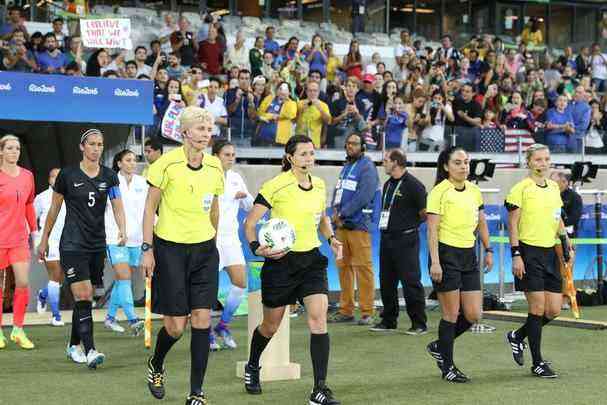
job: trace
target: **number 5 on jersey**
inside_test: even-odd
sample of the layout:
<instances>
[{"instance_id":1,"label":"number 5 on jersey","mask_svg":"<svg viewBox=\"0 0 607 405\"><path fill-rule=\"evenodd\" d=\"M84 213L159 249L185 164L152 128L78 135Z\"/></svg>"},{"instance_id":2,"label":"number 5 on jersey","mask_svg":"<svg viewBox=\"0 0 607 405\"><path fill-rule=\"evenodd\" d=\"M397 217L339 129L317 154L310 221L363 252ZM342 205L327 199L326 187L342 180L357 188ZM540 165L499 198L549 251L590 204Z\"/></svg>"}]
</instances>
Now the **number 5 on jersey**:
<instances>
[{"instance_id":1,"label":"number 5 on jersey","mask_svg":"<svg viewBox=\"0 0 607 405\"><path fill-rule=\"evenodd\" d=\"M95 192L89 192L88 199L88 205L89 207L93 207L94 206L96 201L95 198Z\"/></svg>"}]
</instances>

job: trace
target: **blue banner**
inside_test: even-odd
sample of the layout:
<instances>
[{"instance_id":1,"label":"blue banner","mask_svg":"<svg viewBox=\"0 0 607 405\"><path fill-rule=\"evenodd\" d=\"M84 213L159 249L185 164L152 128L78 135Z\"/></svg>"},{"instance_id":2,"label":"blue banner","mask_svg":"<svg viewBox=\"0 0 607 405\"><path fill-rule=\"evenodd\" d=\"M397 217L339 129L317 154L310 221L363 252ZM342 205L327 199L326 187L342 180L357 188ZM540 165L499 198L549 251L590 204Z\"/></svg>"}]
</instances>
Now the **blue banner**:
<instances>
[{"instance_id":1,"label":"blue banner","mask_svg":"<svg viewBox=\"0 0 607 405\"><path fill-rule=\"evenodd\" d=\"M596 245L581 245L576 247L576 254L574 268L574 280L596 280ZM502 205L485 205L485 210L490 236L499 236L500 222L507 230L507 211ZM596 238L594 211L594 205L585 205L579 227L579 238ZM422 284L427 287L431 286L428 268L428 254L425 222L420 228L420 261L422 273ZM323 241L321 252L329 258L328 277L330 291L340 291L338 273L332 253L327 243ZM372 258L377 290L379 287L379 232L377 226L377 219L375 219L372 234ZM485 283L498 283L499 277L499 247L498 243L492 243L495 252L493 270L484 277ZM510 244L504 244L504 266L505 282L510 283L514 281L511 268ZM243 246L243 250L247 261L260 261L263 259L253 256L249 250L244 233L244 227L240 227L240 236ZM603 235L607 235L607 205L603 207L601 226ZM230 284L226 272L220 272L220 291L228 288ZM247 213L241 210L239 214L239 222L243 223ZM504 231L504 236L507 236L507 231Z\"/></svg>"},{"instance_id":2,"label":"blue banner","mask_svg":"<svg viewBox=\"0 0 607 405\"><path fill-rule=\"evenodd\" d=\"M127 124L153 124L153 82L149 80L133 80L81 77L4 72L0 72L0 119L55 122L81 122Z\"/></svg>"}]
</instances>

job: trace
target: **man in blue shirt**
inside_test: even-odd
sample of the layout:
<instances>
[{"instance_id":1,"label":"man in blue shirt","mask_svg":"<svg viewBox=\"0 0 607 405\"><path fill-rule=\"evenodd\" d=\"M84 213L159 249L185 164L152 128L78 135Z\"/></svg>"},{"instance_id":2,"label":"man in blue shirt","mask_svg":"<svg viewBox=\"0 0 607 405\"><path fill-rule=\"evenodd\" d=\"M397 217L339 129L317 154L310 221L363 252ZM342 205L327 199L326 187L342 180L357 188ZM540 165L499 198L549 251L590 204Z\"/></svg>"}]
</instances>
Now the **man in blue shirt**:
<instances>
[{"instance_id":1,"label":"man in blue shirt","mask_svg":"<svg viewBox=\"0 0 607 405\"><path fill-rule=\"evenodd\" d=\"M255 114L257 108L251 86L250 72L245 69L239 71L238 77L239 87L228 90L225 95L225 103L228 113L229 126L231 131L231 140L237 145L243 147L250 147L252 136L255 130L255 122L252 118Z\"/></svg>"},{"instance_id":2,"label":"man in blue shirt","mask_svg":"<svg viewBox=\"0 0 607 405\"><path fill-rule=\"evenodd\" d=\"M361 315L358 325L371 325L374 311L374 276L371 257L371 240L370 227L374 204L379 195L379 177L373 161L364 154L366 148L363 137L357 133L351 133L346 140L347 161L340 174L333 197L333 214L332 219L336 229L336 236L343 244L343 257L335 262L339 270L340 289L340 308L338 313L334 315L330 321L335 322L354 322L354 284L355 278L359 293L359 304Z\"/></svg>"},{"instance_id":3,"label":"man in blue shirt","mask_svg":"<svg viewBox=\"0 0 607 405\"><path fill-rule=\"evenodd\" d=\"M44 73L59 74L65 73L65 67L67 63L67 60L65 56L57 47L57 42L54 34L50 33L46 34L44 44L47 51L37 54L38 64L40 71Z\"/></svg>"},{"instance_id":4,"label":"man in blue shirt","mask_svg":"<svg viewBox=\"0 0 607 405\"><path fill-rule=\"evenodd\" d=\"M0 40L8 40L12 37L14 30L18 29L23 32L27 40L29 40L29 36L26 28L23 24L21 17L21 10L19 6L14 6L10 8L9 7L8 22L0 26Z\"/></svg>"},{"instance_id":5,"label":"man in blue shirt","mask_svg":"<svg viewBox=\"0 0 607 405\"><path fill-rule=\"evenodd\" d=\"M279 45L273 38L275 29L273 26L268 26L265 31L266 39L265 37L264 44L264 51L269 52L267 51L272 52L274 56L277 56L280 50L280 46Z\"/></svg>"},{"instance_id":6,"label":"man in blue shirt","mask_svg":"<svg viewBox=\"0 0 607 405\"><path fill-rule=\"evenodd\" d=\"M580 153L582 150L583 139L586 134L589 127L591 116L591 108L587 100L587 95L584 87L580 85L576 87L575 91L574 100L569 104L568 109L570 110L573 121L573 124L575 131L569 138L567 146L567 153Z\"/></svg>"}]
</instances>

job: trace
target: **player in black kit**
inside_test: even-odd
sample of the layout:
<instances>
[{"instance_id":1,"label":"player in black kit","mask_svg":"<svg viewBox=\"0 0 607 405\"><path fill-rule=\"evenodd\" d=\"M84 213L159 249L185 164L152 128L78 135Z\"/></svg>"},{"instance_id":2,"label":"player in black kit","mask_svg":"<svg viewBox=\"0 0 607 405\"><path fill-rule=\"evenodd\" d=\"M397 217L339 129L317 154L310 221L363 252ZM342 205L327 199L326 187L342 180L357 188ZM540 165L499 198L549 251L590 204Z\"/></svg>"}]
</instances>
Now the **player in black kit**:
<instances>
[{"instance_id":1,"label":"player in black kit","mask_svg":"<svg viewBox=\"0 0 607 405\"><path fill-rule=\"evenodd\" d=\"M102 132L97 129L90 129L82 134L80 144L83 158L79 165L62 169L55 182L51 208L48 213L43 235L38 250L39 257L44 259L48 246L48 240L63 201L66 205L66 217L59 248L61 260L61 264L75 300L72 318L72 331L67 353L69 358L78 363L87 363L89 368L94 369L104 361L105 356L95 349L93 334L92 305L93 290L91 281L101 281L104 266L106 242L104 215L108 198L111 202L115 218L119 231L119 244L125 244L125 217L119 187L119 181L115 172L99 164L104 145ZM80 348L81 342L84 350Z\"/></svg>"}]
</instances>

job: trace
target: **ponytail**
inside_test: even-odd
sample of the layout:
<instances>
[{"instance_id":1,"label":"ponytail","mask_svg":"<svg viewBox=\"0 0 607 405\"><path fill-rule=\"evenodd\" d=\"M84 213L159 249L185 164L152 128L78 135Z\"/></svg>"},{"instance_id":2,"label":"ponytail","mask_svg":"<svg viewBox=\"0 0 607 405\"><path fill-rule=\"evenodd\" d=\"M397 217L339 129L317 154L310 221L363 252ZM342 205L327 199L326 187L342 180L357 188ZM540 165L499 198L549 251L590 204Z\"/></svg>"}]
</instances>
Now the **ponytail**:
<instances>
[{"instance_id":1,"label":"ponytail","mask_svg":"<svg viewBox=\"0 0 607 405\"><path fill-rule=\"evenodd\" d=\"M291 170L292 165L287 155L293 155L297 149L297 145L301 143L313 143L312 139L307 136L303 135L296 135L291 137L288 141L285 146L285 153L282 159L282 171L285 172Z\"/></svg>"},{"instance_id":2,"label":"ponytail","mask_svg":"<svg viewBox=\"0 0 607 405\"><path fill-rule=\"evenodd\" d=\"M462 151L468 153L461 147L457 146L453 146L441 151L438 157L437 164L437 172L436 176L435 185L436 185L449 178L449 173L445 167L448 163L453 153L457 151Z\"/></svg>"}]
</instances>

